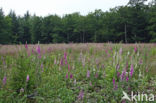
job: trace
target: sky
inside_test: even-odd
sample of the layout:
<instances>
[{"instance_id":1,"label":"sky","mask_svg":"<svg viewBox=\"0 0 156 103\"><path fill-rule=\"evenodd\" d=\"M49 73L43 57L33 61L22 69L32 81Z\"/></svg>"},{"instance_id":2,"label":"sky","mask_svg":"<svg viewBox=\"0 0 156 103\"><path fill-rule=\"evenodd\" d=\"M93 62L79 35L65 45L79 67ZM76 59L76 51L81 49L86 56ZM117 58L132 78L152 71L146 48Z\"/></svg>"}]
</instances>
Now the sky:
<instances>
[{"instance_id":1,"label":"sky","mask_svg":"<svg viewBox=\"0 0 156 103\"><path fill-rule=\"evenodd\" d=\"M10 11L11 10L15 11L17 15L23 16L24 12L25 14L27 10L28 11L32 14L36 14L38 16L46 16L52 14L56 14L60 16L62 16L66 14L69 14L75 12L80 12L80 14L85 15L89 13L89 12L93 12L96 9L101 9L102 11L106 11L117 6L125 5L127 4L129 0L0 0L0 8L2 8L6 16Z\"/></svg>"}]
</instances>

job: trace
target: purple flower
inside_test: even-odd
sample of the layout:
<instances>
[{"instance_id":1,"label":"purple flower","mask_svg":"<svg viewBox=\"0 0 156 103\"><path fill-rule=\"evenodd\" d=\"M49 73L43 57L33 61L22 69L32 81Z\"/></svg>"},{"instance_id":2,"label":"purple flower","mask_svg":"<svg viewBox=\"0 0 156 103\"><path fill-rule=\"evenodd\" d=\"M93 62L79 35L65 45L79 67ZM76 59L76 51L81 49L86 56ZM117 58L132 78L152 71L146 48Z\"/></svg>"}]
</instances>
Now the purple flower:
<instances>
[{"instance_id":1,"label":"purple flower","mask_svg":"<svg viewBox=\"0 0 156 103\"><path fill-rule=\"evenodd\" d=\"M113 77L113 87L115 91L117 88L117 86L115 82L115 79Z\"/></svg>"},{"instance_id":2,"label":"purple flower","mask_svg":"<svg viewBox=\"0 0 156 103\"><path fill-rule=\"evenodd\" d=\"M79 93L78 99L81 99L82 100L84 96L84 92L81 90Z\"/></svg>"},{"instance_id":3,"label":"purple flower","mask_svg":"<svg viewBox=\"0 0 156 103\"><path fill-rule=\"evenodd\" d=\"M91 77L90 76L90 71L88 69L87 74L87 78Z\"/></svg>"},{"instance_id":4,"label":"purple flower","mask_svg":"<svg viewBox=\"0 0 156 103\"><path fill-rule=\"evenodd\" d=\"M61 58L60 63L60 65L63 65L63 58Z\"/></svg>"},{"instance_id":5,"label":"purple flower","mask_svg":"<svg viewBox=\"0 0 156 103\"><path fill-rule=\"evenodd\" d=\"M65 64L67 64L67 53L65 51L64 56Z\"/></svg>"},{"instance_id":6,"label":"purple flower","mask_svg":"<svg viewBox=\"0 0 156 103\"><path fill-rule=\"evenodd\" d=\"M127 75L126 80L128 83L129 78Z\"/></svg>"},{"instance_id":7,"label":"purple flower","mask_svg":"<svg viewBox=\"0 0 156 103\"><path fill-rule=\"evenodd\" d=\"M68 58L67 57L67 53L65 51L64 53L64 59Z\"/></svg>"},{"instance_id":8,"label":"purple flower","mask_svg":"<svg viewBox=\"0 0 156 103\"><path fill-rule=\"evenodd\" d=\"M137 47L135 45L134 50L136 53L137 51Z\"/></svg>"},{"instance_id":9,"label":"purple flower","mask_svg":"<svg viewBox=\"0 0 156 103\"><path fill-rule=\"evenodd\" d=\"M132 77L134 71L133 64L131 64L130 75Z\"/></svg>"},{"instance_id":10,"label":"purple flower","mask_svg":"<svg viewBox=\"0 0 156 103\"><path fill-rule=\"evenodd\" d=\"M66 79L68 79L68 72L66 75Z\"/></svg>"},{"instance_id":11,"label":"purple flower","mask_svg":"<svg viewBox=\"0 0 156 103\"><path fill-rule=\"evenodd\" d=\"M115 88L115 79L113 77L113 85Z\"/></svg>"},{"instance_id":12,"label":"purple flower","mask_svg":"<svg viewBox=\"0 0 156 103\"><path fill-rule=\"evenodd\" d=\"M37 53L40 54L41 52L39 44L36 49Z\"/></svg>"},{"instance_id":13,"label":"purple flower","mask_svg":"<svg viewBox=\"0 0 156 103\"><path fill-rule=\"evenodd\" d=\"M65 59L65 63L67 66L68 62L67 64L67 59Z\"/></svg>"},{"instance_id":14,"label":"purple flower","mask_svg":"<svg viewBox=\"0 0 156 103\"><path fill-rule=\"evenodd\" d=\"M28 51L28 46L26 41L25 47Z\"/></svg>"},{"instance_id":15,"label":"purple flower","mask_svg":"<svg viewBox=\"0 0 156 103\"><path fill-rule=\"evenodd\" d=\"M70 73L70 79L74 78L73 77L72 73L71 75Z\"/></svg>"},{"instance_id":16,"label":"purple flower","mask_svg":"<svg viewBox=\"0 0 156 103\"><path fill-rule=\"evenodd\" d=\"M7 84L6 83L7 78L8 77L4 76L3 81L3 85Z\"/></svg>"},{"instance_id":17,"label":"purple flower","mask_svg":"<svg viewBox=\"0 0 156 103\"><path fill-rule=\"evenodd\" d=\"M124 69L121 75L121 80L123 80L125 76L126 72L126 69Z\"/></svg>"},{"instance_id":18,"label":"purple flower","mask_svg":"<svg viewBox=\"0 0 156 103\"><path fill-rule=\"evenodd\" d=\"M29 75L27 75L26 80L27 83L29 80Z\"/></svg>"},{"instance_id":19,"label":"purple flower","mask_svg":"<svg viewBox=\"0 0 156 103\"><path fill-rule=\"evenodd\" d=\"M120 76L120 72L117 72L117 76L119 79Z\"/></svg>"}]
</instances>

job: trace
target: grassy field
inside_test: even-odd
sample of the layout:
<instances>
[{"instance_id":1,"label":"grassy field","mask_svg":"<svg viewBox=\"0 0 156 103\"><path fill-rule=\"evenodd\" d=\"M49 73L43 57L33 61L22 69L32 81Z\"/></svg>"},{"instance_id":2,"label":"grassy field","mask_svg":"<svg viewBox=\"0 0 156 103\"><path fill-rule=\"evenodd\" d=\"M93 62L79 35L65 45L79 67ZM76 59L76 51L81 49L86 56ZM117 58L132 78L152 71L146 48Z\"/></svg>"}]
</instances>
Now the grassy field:
<instances>
[{"instance_id":1,"label":"grassy field","mask_svg":"<svg viewBox=\"0 0 156 103\"><path fill-rule=\"evenodd\" d=\"M102 43L98 44L94 43L87 43L85 44L49 44L45 45L41 44L31 45L0 45L0 103L128 103L128 100L122 100L123 92L124 91L129 95L131 95L131 92L138 93L154 94L156 97L156 44L120 44ZM144 103L149 103L144 97ZM143 101L136 100L139 102L137 103L142 103Z\"/></svg>"}]
</instances>

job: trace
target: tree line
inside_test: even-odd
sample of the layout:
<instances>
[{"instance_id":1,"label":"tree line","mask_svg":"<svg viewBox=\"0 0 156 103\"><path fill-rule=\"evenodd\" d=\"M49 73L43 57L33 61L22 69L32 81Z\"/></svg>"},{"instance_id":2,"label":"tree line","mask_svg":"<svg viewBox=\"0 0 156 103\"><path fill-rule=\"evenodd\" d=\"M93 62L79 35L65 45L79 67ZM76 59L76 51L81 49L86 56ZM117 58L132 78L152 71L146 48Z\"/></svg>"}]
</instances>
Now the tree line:
<instances>
[{"instance_id":1,"label":"tree line","mask_svg":"<svg viewBox=\"0 0 156 103\"><path fill-rule=\"evenodd\" d=\"M71 14L67 14L62 17L56 15L49 15L45 17L41 17L34 15L32 17L28 11L22 16L17 16L15 12L11 10L8 15L4 15L2 8L0 10L0 44L8 44L31 43L33 44L38 42L43 43L80 43L95 42L99 43L104 42L111 42L116 43L121 42L125 43L146 42L144 43L151 42L156 42L156 0L154 0L148 4L144 4L146 0L130 0L128 4L124 6L120 6L113 8L108 11L104 12L100 9L93 12L91 12L86 15L82 15L78 12L73 13Z\"/></svg>"}]
</instances>

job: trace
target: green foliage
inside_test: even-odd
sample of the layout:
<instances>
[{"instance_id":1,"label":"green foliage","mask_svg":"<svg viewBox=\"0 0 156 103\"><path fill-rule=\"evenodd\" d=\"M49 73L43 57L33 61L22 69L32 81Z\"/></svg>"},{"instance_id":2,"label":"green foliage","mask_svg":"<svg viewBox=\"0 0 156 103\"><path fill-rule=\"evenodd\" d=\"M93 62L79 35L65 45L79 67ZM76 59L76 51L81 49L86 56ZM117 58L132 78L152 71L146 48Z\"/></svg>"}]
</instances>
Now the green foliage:
<instances>
[{"instance_id":1,"label":"green foliage","mask_svg":"<svg viewBox=\"0 0 156 103\"><path fill-rule=\"evenodd\" d=\"M23 17L17 17L15 11L10 11L9 15L7 16L4 15L2 9L0 9L0 44L8 44L12 43L16 44L20 43L24 44L25 42L34 44L39 42L42 43L76 43L99 42L113 42L117 43L122 42L128 43L143 42L156 42L156 29L155 31L156 25L155 2L150 2L149 5L145 4L146 0L129 0L129 3L125 6L120 6L112 8L108 11L104 12L100 9L89 13L85 16L81 15L77 12L71 14L67 14L60 18L58 15L49 15L45 17L40 17L35 15L31 16L27 11Z\"/></svg>"}]
</instances>

